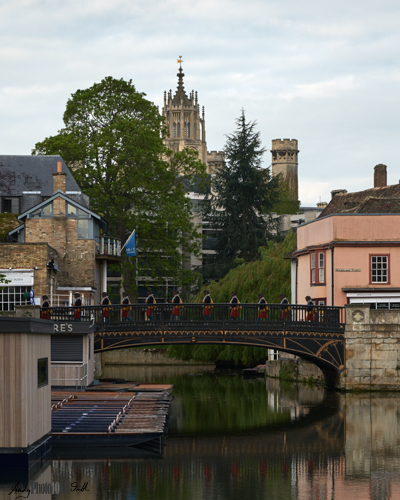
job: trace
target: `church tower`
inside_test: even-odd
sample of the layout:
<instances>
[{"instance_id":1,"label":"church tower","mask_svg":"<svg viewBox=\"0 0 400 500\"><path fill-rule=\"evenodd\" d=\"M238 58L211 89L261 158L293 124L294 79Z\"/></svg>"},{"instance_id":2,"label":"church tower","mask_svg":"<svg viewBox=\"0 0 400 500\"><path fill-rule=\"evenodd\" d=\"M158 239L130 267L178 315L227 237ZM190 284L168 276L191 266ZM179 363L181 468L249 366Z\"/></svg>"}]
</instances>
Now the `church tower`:
<instances>
[{"instance_id":1,"label":"church tower","mask_svg":"<svg viewBox=\"0 0 400 500\"><path fill-rule=\"evenodd\" d=\"M162 109L162 114L166 119L166 123L170 135L165 139L165 143L168 148L175 152L181 151L186 147L190 149L198 151L200 160L207 165L207 149L205 129L205 115L203 106L201 115L197 92L191 91L188 97L185 91L183 81L184 75L181 64L181 59L179 59L178 85L174 97L171 89L168 93L164 91L164 105Z\"/></svg>"}]
</instances>

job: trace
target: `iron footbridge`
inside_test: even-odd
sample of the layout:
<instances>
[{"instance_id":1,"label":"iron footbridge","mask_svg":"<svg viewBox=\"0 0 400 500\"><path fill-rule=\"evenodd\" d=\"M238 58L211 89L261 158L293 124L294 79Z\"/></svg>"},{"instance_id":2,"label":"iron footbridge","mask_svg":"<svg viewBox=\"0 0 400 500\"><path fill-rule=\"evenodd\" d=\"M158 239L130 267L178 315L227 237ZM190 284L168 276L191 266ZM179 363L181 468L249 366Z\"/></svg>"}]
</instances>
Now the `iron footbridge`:
<instances>
[{"instance_id":1,"label":"iron footbridge","mask_svg":"<svg viewBox=\"0 0 400 500\"><path fill-rule=\"evenodd\" d=\"M202 304L158 304L151 306L144 304L132 304L127 307L120 305L51 308L50 319L57 322L89 322L95 325L94 351L99 352L130 347L181 344L232 344L266 348L297 355L314 363L324 371L339 373L344 369L344 340L345 312L343 307L315 306L311 310L309 306L295 305L268 304L266 308L262 308L257 304L242 304L236 309L229 304L213 304L206 307Z\"/></svg>"}]
</instances>

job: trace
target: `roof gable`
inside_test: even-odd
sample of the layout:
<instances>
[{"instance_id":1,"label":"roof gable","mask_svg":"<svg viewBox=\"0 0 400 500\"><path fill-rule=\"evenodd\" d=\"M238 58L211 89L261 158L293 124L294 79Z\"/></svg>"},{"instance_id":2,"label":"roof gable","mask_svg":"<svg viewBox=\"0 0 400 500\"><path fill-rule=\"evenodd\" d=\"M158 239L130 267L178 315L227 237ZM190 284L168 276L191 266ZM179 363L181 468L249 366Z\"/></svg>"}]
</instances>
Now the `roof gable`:
<instances>
[{"instance_id":1,"label":"roof gable","mask_svg":"<svg viewBox=\"0 0 400 500\"><path fill-rule=\"evenodd\" d=\"M56 191L51 197L40 203L32 207L26 211L22 214L18 216L18 220L22 221L27 218L29 214L37 210L50 203L54 200L61 197L70 204L83 211L87 213L91 217L98 219L101 226L107 226L107 223L105 219L74 200L61 191Z\"/></svg>"}]
</instances>

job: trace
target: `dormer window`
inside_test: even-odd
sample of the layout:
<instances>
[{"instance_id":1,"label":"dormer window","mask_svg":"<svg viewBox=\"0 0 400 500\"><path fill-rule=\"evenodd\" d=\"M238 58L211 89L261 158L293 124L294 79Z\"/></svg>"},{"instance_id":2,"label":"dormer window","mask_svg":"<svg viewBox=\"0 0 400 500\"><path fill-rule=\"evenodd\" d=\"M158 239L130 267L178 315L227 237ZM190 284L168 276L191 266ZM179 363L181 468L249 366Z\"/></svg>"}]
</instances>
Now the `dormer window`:
<instances>
[{"instance_id":1,"label":"dormer window","mask_svg":"<svg viewBox=\"0 0 400 500\"><path fill-rule=\"evenodd\" d=\"M89 219L78 219L77 222L77 238L80 239L89 239Z\"/></svg>"},{"instance_id":2,"label":"dormer window","mask_svg":"<svg viewBox=\"0 0 400 500\"><path fill-rule=\"evenodd\" d=\"M1 212L4 213L10 213L19 214L20 212L20 201L18 197L3 197L1 201Z\"/></svg>"},{"instance_id":3,"label":"dormer window","mask_svg":"<svg viewBox=\"0 0 400 500\"><path fill-rule=\"evenodd\" d=\"M91 219L90 214L70 203L66 203L66 209L67 217L77 219L77 239L89 239L93 238L93 228L89 221Z\"/></svg>"},{"instance_id":4,"label":"dormer window","mask_svg":"<svg viewBox=\"0 0 400 500\"><path fill-rule=\"evenodd\" d=\"M67 217L76 218L87 218L89 217L88 213L69 203L67 203L67 210L66 208L67 213Z\"/></svg>"},{"instance_id":5,"label":"dormer window","mask_svg":"<svg viewBox=\"0 0 400 500\"><path fill-rule=\"evenodd\" d=\"M29 217L32 218L48 217L52 217L53 215L53 202L51 202L46 205L32 212L30 212Z\"/></svg>"}]
</instances>

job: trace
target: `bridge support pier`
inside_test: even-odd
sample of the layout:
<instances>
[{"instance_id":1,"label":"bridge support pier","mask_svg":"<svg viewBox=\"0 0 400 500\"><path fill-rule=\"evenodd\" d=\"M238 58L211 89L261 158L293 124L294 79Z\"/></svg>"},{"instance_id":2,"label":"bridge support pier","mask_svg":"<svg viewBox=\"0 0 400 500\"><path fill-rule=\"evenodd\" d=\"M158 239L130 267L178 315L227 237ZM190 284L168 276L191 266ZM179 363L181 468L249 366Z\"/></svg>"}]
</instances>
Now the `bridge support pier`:
<instances>
[{"instance_id":1,"label":"bridge support pier","mask_svg":"<svg viewBox=\"0 0 400 500\"><path fill-rule=\"evenodd\" d=\"M400 390L400 310L396 309L386 310L375 310L364 304L350 304L346 306L345 347L345 369L340 376L340 385L343 390Z\"/></svg>"},{"instance_id":2,"label":"bridge support pier","mask_svg":"<svg viewBox=\"0 0 400 500\"><path fill-rule=\"evenodd\" d=\"M336 372L326 370L322 370L324 377L324 385L329 388L331 389L335 389L340 387L340 375Z\"/></svg>"}]
</instances>

